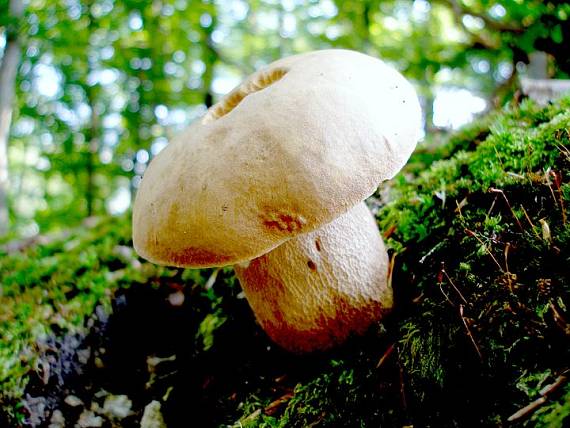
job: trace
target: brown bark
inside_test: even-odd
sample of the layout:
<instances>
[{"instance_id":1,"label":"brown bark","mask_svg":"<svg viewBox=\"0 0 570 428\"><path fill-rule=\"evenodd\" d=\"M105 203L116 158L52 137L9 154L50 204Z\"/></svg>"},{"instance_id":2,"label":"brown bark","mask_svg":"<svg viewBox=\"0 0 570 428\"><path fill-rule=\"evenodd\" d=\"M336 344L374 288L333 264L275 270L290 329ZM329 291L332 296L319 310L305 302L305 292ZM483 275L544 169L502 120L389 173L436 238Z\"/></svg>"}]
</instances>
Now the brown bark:
<instances>
[{"instance_id":1,"label":"brown bark","mask_svg":"<svg viewBox=\"0 0 570 428\"><path fill-rule=\"evenodd\" d=\"M20 62L21 52L17 30L11 26L7 29L6 36L6 45L0 68L0 236L5 235L8 230L9 222L8 199L7 201L9 175L8 168L8 142L15 95L15 85L18 66ZM23 16L23 4L21 0L10 0L9 11L11 18L17 21Z\"/></svg>"}]
</instances>

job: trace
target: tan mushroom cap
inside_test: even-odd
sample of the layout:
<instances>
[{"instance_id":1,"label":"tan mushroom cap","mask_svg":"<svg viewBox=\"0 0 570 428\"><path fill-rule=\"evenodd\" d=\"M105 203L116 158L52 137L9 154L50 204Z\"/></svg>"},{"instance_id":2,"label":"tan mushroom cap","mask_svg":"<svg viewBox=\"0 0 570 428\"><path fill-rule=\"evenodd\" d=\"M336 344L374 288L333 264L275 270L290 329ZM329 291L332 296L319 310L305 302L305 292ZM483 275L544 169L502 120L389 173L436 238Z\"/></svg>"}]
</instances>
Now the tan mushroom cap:
<instances>
[{"instance_id":1,"label":"tan mushroom cap","mask_svg":"<svg viewBox=\"0 0 570 428\"><path fill-rule=\"evenodd\" d=\"M420 108L414 89L400 74L378 59L349 50L324 50L290 57L273 63L254 74L207 112L206 116L177 137L151 162L139 189L133 211L133 240L137 253L153 262L184 267L222 266L250 260L266 253L291 238L314 230L346 212L374 192L380 182L395 175L408 159L418 139L421 119Z\"/></svg>"},{"instance_id":2,"label":"tan mushroom cap","mask_svg":"<svg viewBox=\"0 0 570 428\"><path fill-rule=\"evenodd\" d=\"M360 334L392 308L392 290L388 283L388 257L375 220L364 203L360 203L352 209L332 222L313 232L299 236L288 241L272 251L251 261L246 267L238 265L234 267L243 289L260 325L274 341L284 348L294 352L306 352L325 349L342 342L351 334Z\"/></svg>"}]
</instances>

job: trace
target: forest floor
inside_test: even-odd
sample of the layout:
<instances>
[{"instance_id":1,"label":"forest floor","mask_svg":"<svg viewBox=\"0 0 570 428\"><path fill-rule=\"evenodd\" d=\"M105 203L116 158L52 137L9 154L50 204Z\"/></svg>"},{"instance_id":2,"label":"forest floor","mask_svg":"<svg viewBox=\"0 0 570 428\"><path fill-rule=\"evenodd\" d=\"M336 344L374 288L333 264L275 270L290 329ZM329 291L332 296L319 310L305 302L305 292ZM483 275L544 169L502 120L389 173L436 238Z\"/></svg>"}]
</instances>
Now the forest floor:
<instances>
[{"instance_id":1,"label":"forest floor","mask_svg":"<svg viewBox=\"0 0 570 428\"><path fill-rule=\"evenodd\" d=\"M435 149L417 151L403 173L379 190L376 216L394 260L395 311L363 337L355 337L336 350L304 356L292 355L274 346L257 325L231 269L185 270L155 266L137 257L131 247L129 217L90 219L75 229L0 248L0 427L24 426L135 427L210 427L359 427L570 426L570 275L570 99L565 99L542 109L527 101L488 116L457 133Z\"/></svg>"}]
</instances>

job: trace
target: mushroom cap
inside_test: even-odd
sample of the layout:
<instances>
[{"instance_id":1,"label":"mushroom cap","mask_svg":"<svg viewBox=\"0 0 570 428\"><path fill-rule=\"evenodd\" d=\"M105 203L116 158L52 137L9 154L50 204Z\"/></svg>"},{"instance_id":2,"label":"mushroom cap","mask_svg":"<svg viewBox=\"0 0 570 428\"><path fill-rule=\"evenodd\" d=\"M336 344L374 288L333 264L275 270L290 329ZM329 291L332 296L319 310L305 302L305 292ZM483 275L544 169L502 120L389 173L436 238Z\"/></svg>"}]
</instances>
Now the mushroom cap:
<instances>
[{"instance_id":1,"label":"mushroom cap","mask_svg":"<svg viewBox=\"0 0 570 428\"><path fill-rule=\"evenodd\" d=\"M242 266L238 265L234 267L247 299L260 325L275 342L286 349L295 352L307 352L326 349L342 342L351 334L361 334L374 322L380 319L391 309L393 301L391 287L388 282L388 256L376 223L365 203L361 202L352 209L332 222L313 232L299 236L286 242L272 251Z\"/></svg>"},{"instance_id":2,"label":"mushroom cap","mask_svg":"<svg viewBox=\"0 0 570 428\"><path fill-rule=\"evenodd\" d=\"M208 111L204 117L174 139L150 164L141 183L133 209L133 239L135 248L140 255L155 263L185 267L222 266L247 261L264 254L293 237L316 229L344 213L373 193L380 182L395 175L407 161L417 142L421 125L421 111L414 89L399 73L378 59L349 50L323 50L281 59L255 73Z\"/></svg>"}]
</instances>

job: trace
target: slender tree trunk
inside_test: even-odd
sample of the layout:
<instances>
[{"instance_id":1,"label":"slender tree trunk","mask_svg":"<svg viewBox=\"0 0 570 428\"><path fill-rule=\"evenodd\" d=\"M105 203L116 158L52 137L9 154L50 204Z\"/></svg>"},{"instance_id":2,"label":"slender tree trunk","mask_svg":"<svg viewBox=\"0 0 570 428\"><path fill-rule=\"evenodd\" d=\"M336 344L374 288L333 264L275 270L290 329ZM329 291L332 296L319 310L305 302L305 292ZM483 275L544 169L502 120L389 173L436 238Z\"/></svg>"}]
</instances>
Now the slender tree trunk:
<instances>
[{"instance_id":1,"label":"slender tree trunk","mask_svg":"<svg viewBox=\"0 0 570 428\"><path fill-rule=\"evenodd\" d=\"M99 119L96 110L96 88L91 86L86 86L85 89L88 104L91 110L91 119L89 127L86 131L87 142L88 146L87 150L86 169L86 186L85 193L87 214L88 218L94 214L94 203L96 196L96 188L95 179L97 156L99 148ZM88 37L87 46L87 58L86 56L88 74L92 72L95 68L95 60L91 58L89 54L94 47L91 46L91 39ZM89 21L88 25L89 33L93 34L96 29L95 17L92 14L92 9L93 1L88 1L88 7L89 13L88 15Z\"/></svg>"},{"instance_id":2,"label":"slender tree trunk","mask_svg":"<svg viewBox=\"0 0 570 428\"><path fill-rule=\"evenodd\" d=\"M87 216L89 217L94 214L94 202L96 194L95 181L95 172L99 145L98 134L99 121L98 116L95 110L95 104L93 92L93 88L88 88L88 102L91 108L91 119L90 128L87 132L88 142L88 148L86 170L87 175L86 194Z\"/></svg>"},{"instance_id":3,"label":"slender tree trunk","mask_svg":"<svg viewBox=\"0 0 570 428\"><path fill-rule=\"evenodd\" d=\"M212 34L216 27L217 23L217 17L215 8L212 12L212 21L210 26L202 29L203 33L204 46L203 61L206 67L202 77L204 92L204 103L207 108L211 107L214 102L214 96L212 87L214 78L214 72L215 66L219 58L217 49L212 38Z\"/></svg>"},{"instance_id":4,"label":"slender tree trunk","mask_svg":"<svg viewBox=\"0 0 570 428\"><path fill-rule=\"evenodd\" d=\"M20 62L21 52L17 29L11 28L8 29L6 37L6 45L4 55L0 67L0 236L4 236L8 230L9 221L8 200L7 201L9 175L8 168L8 143L15 93L15 88L17 69ZM19 20L23 14L23 4L21 0L11 0L9 6L10 16L15 20Z\"/></svg>"},{"instance_id":5,"label":"slender tree trunk","mask_svg":"<svg viewBox=\"0 0 570 428\"><path fill-rule=\"evenodd\" d=\"M371 35L370 28L372 24L371 13L371 6L370 1L366 0L363 5L362 17L363 23L363 44L364 52L368 54L373 54L373 47L371 39Z\"/></svg>"},{"instance_id":6,"label":"slender tree trunk","mask_svg":"<svg viewBox=\"0 0 570 428\"><path fill-rule=\"evenodd\" d=\"M425 120L424 130L426 134L433 132L435 128L433 120L434 118L434 110L433 106L434 104L435 98L430 88L428 88L423 100L424 102L423 111L424 109L424 122Z\"/></svg>"}]
</instances>

